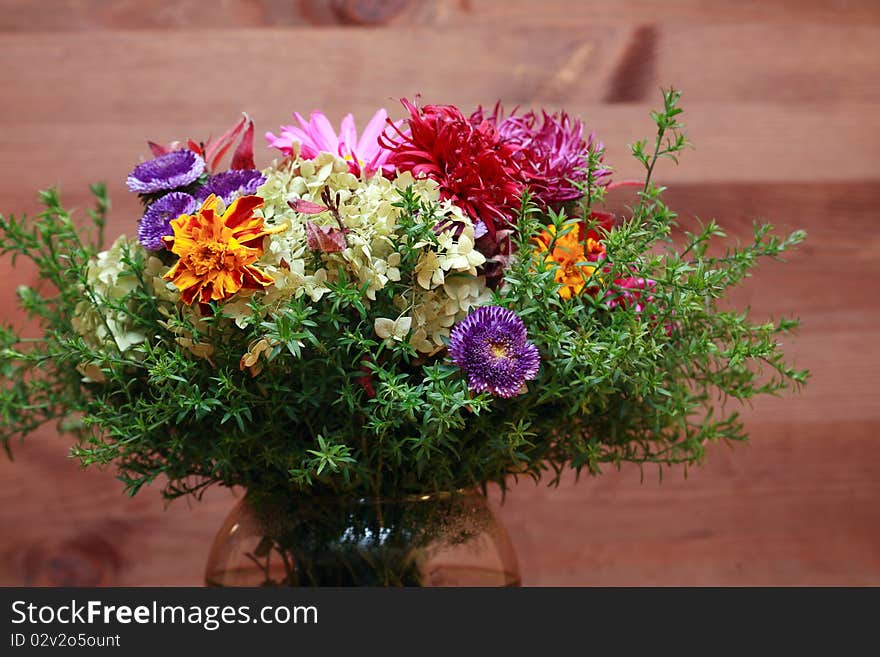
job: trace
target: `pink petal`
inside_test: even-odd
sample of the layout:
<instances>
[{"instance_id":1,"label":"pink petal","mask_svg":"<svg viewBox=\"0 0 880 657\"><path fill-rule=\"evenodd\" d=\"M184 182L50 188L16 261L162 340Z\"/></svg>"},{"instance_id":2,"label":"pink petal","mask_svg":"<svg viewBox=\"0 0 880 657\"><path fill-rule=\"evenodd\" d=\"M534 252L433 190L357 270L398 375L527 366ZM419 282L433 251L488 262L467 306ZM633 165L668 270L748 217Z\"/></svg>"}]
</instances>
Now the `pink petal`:
<instances>
[{"instance_id":1,"label":"pink petal","mask_svg":"<svg viewBox=\"0 0 880 657\"><path fill-rule=\"evenodd\" d=\"M364 129L357 145L357 151L362 160L372 159L381 149L378 142L379 137L385 129L387 116L387 111L383 108L376 112Z\"/></svg>"},{"instance_id":2,"label":"pink petal","mask_svg":"<svg viewBox=\"0 0 880 657\"><path fill-rule=\"evenodd\" d=\"M293 126L283 126L281 135L293 139L294 141L303 142L311 139L307 133L300 128Z\"/></svg>"},{"instance_id":3,"label":"pink petal","mask_svg":"<svg viewBox=\"0 0 880 657\"><path fill-rule=\"evenodd\" d=\"M292 142L288 139L281 137L277 137L268 131L265 135L268 142L269 147L279 149L284 156L289 156L293 154L292 146Z\"/></svg>"},{"instance_id":4,"label":"pink petal","mask_svg":"<svg viewBox=\"0 0 880 657\"><path fill-rule=\"evenodd\" d=\"M292 155L294 142L300 144L300 153L304 159L311 159L317 156L320 150L313 146L313 140L302 129L292 126L282 126L281 134L277 138L273 133L267 132L266 137L270 146L279 149L286 155Z\"/></svg>"},{"instance_id":5,"label":"pink petal","mask_svg":"<svg viewBox=\"0 0 880 657\"><path fill-rule=\"evenodd\" d=\"M365 176L370 177L379 170L384 162L383 153L382 152L374 154L373 158L365 162L363 169Z\"/></svg>"},{"instance_id":6,"label":"pink petal","mask_svg":"<svg viewBox=\"0 0 880 657\"><path fill-rule=\"evenodd\" d=\"M357 139L357 132L353 116L350 112L342 120L339 138L339 145L340 155L351 154L356 147Z\"/></svg>"},{"instance_id":7,"label":"pink petal","mask_svg":"<svg viewBox=\"0 0 880 657\"><path fill-rule=\"evenodd\" d=\"M314 140L301 129L293 126L283 126L281 135L287 145L289 152L292 152L293 142L300 143L300 153L304 158L309 159L315 158L321 150L318 146L314 144Z\"/></svg>"},{"instance_id":8,"label":"pink petal","mask_svg":"<svg viewBox=\"0 0 880 657\"><path fill-rule=\"evenodd\" d=\"M283 148L289 146L288 140L284 138L284 134L282 131L282 136L280 137L275 136L274 133L267 131L264 135L270 147L279 148Z\"/></svg>"},{"instance_id":9,"label":"pink petal","mask_svg":"<svg viewBox=\"0 0 880 657\"><path fill-rule=\"evenodd\" d=\"M327 118L322 112L316 111L311 114L309 134L320 151L327 152L335 154L338 153L339 143L338 136Z\"/></svg>"},{"instance_id":10,"label":"pink petal","mask_svg":"<svg viewBox=\"0 0 880 657\"><path fill-rule=\"evenodd\" d=\"M309 130L310 126L310 123L304 119L304 117L297 112L294 112L293 115L297 120L300 124L301 128L304 130Z\"/></svg>"}]
</instances>

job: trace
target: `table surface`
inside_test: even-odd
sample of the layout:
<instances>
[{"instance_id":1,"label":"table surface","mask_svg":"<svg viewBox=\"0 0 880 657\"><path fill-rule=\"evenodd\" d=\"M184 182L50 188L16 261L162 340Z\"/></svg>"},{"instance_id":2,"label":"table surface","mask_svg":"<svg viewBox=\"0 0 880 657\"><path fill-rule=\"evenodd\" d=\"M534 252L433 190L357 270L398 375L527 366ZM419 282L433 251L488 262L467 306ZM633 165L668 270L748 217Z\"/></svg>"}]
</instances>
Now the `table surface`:
<instances>
[{"instance_id":1,"label":"table surface","mask_svg":"<svg viewBox=\"0 0 880 657\"><path fill-rule=\"evenodd\" d=\"M526 585L880 585L880 405L876 388L880 359L876 286L880 271L877 206L880 201L880 6L876 2L743 0L736 2L626 0L621 2L541 0L318 1L226 0L209 12L201 1L0 0L0 212L34 211L36 190L58 184L65 204L85 206L88 182L106 180L114 202L108 234L135 230L137 200L124 191L123 178L145 150L145 143L218 133L246 110L265 131L287 122L291 112L320 108L337 121L350 110L361 123L381 104L397 112L396 98L421 93L425 102L454 103L467 108L501 99L509 106L564 108L586 120L607 145L607 160L625 177L639 172L625 145L652 132L648 111L657 104L661 85L684 88L685 120L696 149L658 175L682 220L716 217L733 238L746 237L754 218L767 218L783 230L806 227L810 239L786 264L770 263L731 298L760 317L800 315L804 327L784 345L797 366L811 369L813 378L801 394L760 400L744 411L752 441L734 448L714 444L703 467L658 472L626 467L552 489L523 481L496 505L513 538ZM15 447L15 463L0 460L0 585L198 585L213 534L235 499L232 491L212 489L201 502L178 501L166 507L155 488L127 499L111 471L83 470L67 456L68 442L48 426ZM0 316L20 322L14 306L16 284L34 282L32 270L0 261Z\"/></svg>"}]
</instances>

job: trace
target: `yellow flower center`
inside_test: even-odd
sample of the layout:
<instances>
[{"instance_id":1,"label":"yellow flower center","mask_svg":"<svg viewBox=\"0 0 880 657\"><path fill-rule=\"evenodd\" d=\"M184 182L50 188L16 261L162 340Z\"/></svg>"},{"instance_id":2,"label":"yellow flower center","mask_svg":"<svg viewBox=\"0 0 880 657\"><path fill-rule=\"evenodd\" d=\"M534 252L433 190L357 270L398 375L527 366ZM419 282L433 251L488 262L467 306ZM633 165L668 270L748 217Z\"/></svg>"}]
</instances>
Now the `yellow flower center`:
<instances>
[{"instance_id":1,"label":"yellow flower center","mask_svg":"<svg viewBox=\"0 0 880 657\"><path fill-rule=\"evenodd\" d=\"M227 248L225 244L218 242L205 242L198 245L197 249L186 255L187 264L192 271L197 275L201 276L211 272L219 271L234 264L234 255L229 254L233 262L227 262Z\"/></svg>"},{"instance_id":2,"label":"yellow flower center","mask_svg":"<svg viewBox=\"0 0 880 657\"><path fill-rule=\"evenodd\" d=\"M362 168L364 167L365 163L362 159L358 158L357 157L357 161L351 153L347 153L343 155L343 159L349 162L356 162L359 167Z\"/></svg>"},{"instance_id":3,"label":"yellow flower center","mask_svg":"<svg viewBox=\"0 0 880 657\"><path fill-rule=\"evenodd\" d=\"M505 344L498 342L494 342L490 344L490 349L492 353L495 357L499 359L508 357L508 350Z\"/></svg>"}]
</instances>

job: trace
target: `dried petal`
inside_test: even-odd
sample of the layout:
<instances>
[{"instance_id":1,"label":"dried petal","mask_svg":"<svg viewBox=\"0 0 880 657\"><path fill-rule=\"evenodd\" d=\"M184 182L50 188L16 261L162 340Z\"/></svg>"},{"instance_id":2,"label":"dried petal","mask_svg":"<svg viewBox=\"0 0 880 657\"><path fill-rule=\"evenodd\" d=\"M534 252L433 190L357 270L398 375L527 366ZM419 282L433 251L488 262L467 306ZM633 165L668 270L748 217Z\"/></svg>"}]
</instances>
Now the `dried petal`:
<instances>
[{"instance_id":1,"label":"dried petal","mask_svg":"<svg viewBox=\"0 0 880 657\"><path fill-rule=\"evenodd\" d=\"M345 236L341 230L328 226L321 226L311 221L307 221L305 226L308 246L311 250L318 251L325 253L330 253L342 251L346 247Z\"/></svg>"},{"instance_id":2,"label":"dried petal","mask_svg":"<svg viewBox=\"0 0 880 657\"><path fill-rule=\"evenodd\" d=\"M298 199L293 201L289 201L288 204L294 211L304 214L312 215L319 214L328 210L326 206L303 199Z\"/></svg>"},{"instance_id":3,"label":"dried petal","mask_svg":"<svg viewBox=\"0 0 880 657\"><path fill-rule=\"evenodd\" d=\"M408 334L412 326L412 317L406 316L393 320L386 318L377 318L374 322L374 330L379 337L385 339L393 339L399 341L403 341Z\"/></svg>"}]
</instances>

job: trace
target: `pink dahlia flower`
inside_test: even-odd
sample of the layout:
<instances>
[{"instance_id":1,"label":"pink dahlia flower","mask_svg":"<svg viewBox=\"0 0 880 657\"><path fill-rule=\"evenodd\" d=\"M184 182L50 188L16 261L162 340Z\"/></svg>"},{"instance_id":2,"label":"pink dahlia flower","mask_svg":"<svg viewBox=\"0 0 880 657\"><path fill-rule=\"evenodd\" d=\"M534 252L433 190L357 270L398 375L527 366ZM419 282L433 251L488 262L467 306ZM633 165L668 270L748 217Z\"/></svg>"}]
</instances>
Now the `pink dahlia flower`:
<instances>
[{"instance_id":1,"label":"pink dahlia flower","mask_svg":"<svg viewBox=\"0 0 880 657\"><path fill-rule=\"evenodd\" d=\"M469 119L475 127L485 122L495 126L503 142L514 149L513 158L519 166L521 179L527 184L535 199L546 206L557 206L565 202L579 199L583 194L577 184L587 180L588 152L602 150L602 144L595 141L592 132L585 137L584 124L579 120L573 119L565 112L550 114L542 110L540 116L532 111L518 116L515 110L505 118L502 106L498 103L490 114L479 107ZM611 169L601 168L594 173L597 184L606 184Z\"/></svg>"},{"instance_id":2,"label":"pink dahlia flower","mask_svg":"<svg viewBox=\"0 0 880 657\"><path fill-rule=\"evenodd\" d=\"M379 144L379 137L386 127L387 113L385 109L381 109L376 112L359 137L352 114L348 114L343 120L338 135L326 115L319 111L312 112L308 122L296 111L294 115L300 126L287 125L282 127L279 137L268 131L266 137L270 146L278 149L287 156L293 154L293 143L300 143L300 153L304 158L311 159L323 151L341 156L348 161L350 169L355 175L365 174L368 178L379 171L386 176L394 175L395 167L388 162L390 153Z\"/></svg>"}]
</instances>

